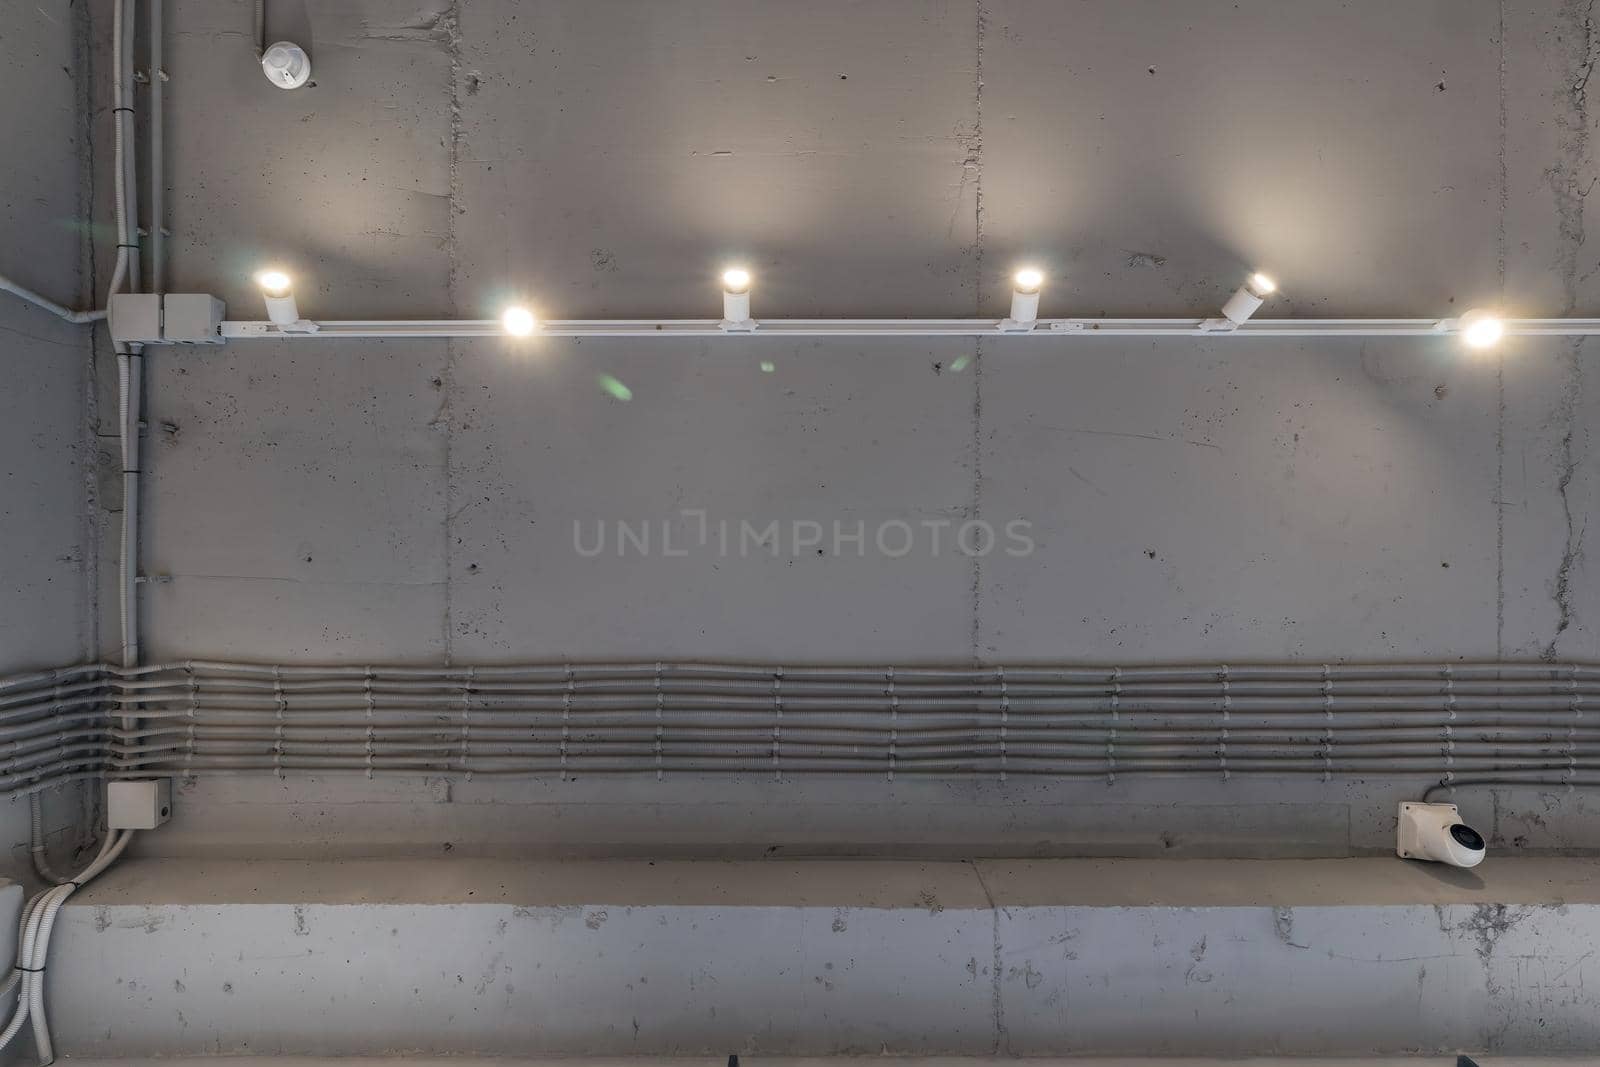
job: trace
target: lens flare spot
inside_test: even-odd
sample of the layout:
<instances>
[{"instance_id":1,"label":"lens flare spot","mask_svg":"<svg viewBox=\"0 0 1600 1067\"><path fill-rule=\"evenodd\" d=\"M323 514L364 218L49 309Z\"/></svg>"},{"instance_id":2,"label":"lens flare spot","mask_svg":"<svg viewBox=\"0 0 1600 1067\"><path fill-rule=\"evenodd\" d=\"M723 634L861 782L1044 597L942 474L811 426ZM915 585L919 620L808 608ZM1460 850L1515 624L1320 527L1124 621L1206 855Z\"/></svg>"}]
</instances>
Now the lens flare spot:
<instances>
[{"instance_id":1,"label":"lens flare spot","mask_svg":"<svg viewBox=\"0 0 1600 1067\"><path fill-rule=\"evenodd\" d=\"M775 370L775 363L768 360L763 360L760 364L760 368L763 373L773 373Z\"/></svg>"},{"instance_id":2,"label":"lens flare spot","mask_svg":"<svg viewBox=\"0 0 1600 1067\"><path fill-rule=\"evenodd\" d=\"M633 394L631 389L624 383L612 375L602 373L596 378L602 391L616 400L624 402L631 401Z\"/></svg>"},{"instance_id":3,"label":"lens flare spot","mask_svg":"<svg viewBox=\"0 0 1600 1067\"><path fill-rule=\"evenodd\" d=\"M949 369L952 373L960 373L970 365L972 361L972 356L963 354L951 362Z\"/></svg>"}]
</instances>

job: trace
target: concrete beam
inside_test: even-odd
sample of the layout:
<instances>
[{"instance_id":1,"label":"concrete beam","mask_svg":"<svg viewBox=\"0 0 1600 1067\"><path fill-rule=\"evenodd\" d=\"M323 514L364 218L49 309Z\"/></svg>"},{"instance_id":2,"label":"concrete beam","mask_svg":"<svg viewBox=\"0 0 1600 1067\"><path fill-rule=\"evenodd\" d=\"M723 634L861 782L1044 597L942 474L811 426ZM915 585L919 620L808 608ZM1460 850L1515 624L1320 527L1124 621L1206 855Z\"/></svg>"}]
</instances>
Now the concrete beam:
<instances>
[{"instance_id":1,"label":"concrete beam","mask_svg":"<svg viewBox=\"0 0 1600 1067\"><path fill-rule=\"evenodd\" d=\"M1536 1054L1590 1050L1600 1038L1594 943L1600 935L1600 885L1594 860L1492 860L1477 874L1376 859L1344 861L1044 861L1033 863L690 863L625 861L536 864L497 861L129 862L74 898L59 923L50 981L58 1043L70 1055L491 1053L496 1055L857 1054L1359 1055L1464 1049Z\"/></svg>"}]
</instances>

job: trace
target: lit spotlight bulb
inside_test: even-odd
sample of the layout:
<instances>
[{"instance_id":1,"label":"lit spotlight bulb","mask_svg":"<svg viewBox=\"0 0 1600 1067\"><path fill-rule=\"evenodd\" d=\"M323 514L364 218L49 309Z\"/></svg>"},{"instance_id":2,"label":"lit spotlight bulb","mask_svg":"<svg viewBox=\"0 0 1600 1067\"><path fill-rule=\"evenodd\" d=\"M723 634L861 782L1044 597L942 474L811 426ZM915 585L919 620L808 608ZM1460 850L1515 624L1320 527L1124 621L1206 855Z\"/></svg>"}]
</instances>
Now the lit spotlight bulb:
<instances>
[{"instance_id":1,"label":"lit spotlight bulb","mask_svg":"<svg viewBox=\"0 0 1600 1067\"><path fill-rule=\"evenodd\" d=\"M300 318L292 290L292 281L289 275L279 269L268 269L256 274L255 280L263 295L269 320L279 327L293 326Z\"/></svg>"},{"instance_id":2,"label":"lit spotlight bulb","mask_svg":"<svg viewBox=\"0 0 1600 1067\"><path fill-rule=\"evenodd\" d=\"M1034 268L1022 268L1013 275L1013 291L1009 321L1004 325L1006 329L1025 330L1031 329L1037 320L1041 290L1044 279L1043 272Z\"/></svg>"},{"instance_id":3,"label":"lit spotlight bulb","mask_svg":"<svg viewBox=\"0 0 1600 1067\"><path fill-rule=\"evenodd\" d=\"M517 337L526 337L533 333L537 325L537 321L534 315L529 309L519 306L513 306L503 312L501 321L505 332L509 335Z\"/></svg>"},{"instance_id":4,"label":"lit spotlight bulb","mask_svg":"<svg viewBox=\"0 0 1600 1067\"><path fill-rule=\"evenodd\" d=\"M1504 336L1504 322L1491 312L1481 309L1471 309L1461 315L1457 322L1457 328L1464 342L1470 347L1480 349L1491 347Z\"/></svg>"},{"instance_id":5,"label":"lit spotlight bulb","mask_svg":"<svg viewBox=\"0 0 1600 1067\"><path fill-rule=\"evenodd\" d=\"M750 291L752 280L751 274L747 270L740 268L731 268L724 271L722 277L724 312L724 328L738 327L747 328L751 321L750 306Z\"/></svg>"},{"instance_id":6,"label":"lit spotlight bulb","mask_svg":"<svg viewBox=\"0 0 1600 1067\"><path fill-rule=\"evenodd\" d=\"M1244 323L1259 309L1266 298L1276 292L1277 284L1269 275L1258 272L1251 275L1244 285L1240 286L1223 306L1222 315L1227 322L1236 326Z\"/></svg>"}]
</instances>

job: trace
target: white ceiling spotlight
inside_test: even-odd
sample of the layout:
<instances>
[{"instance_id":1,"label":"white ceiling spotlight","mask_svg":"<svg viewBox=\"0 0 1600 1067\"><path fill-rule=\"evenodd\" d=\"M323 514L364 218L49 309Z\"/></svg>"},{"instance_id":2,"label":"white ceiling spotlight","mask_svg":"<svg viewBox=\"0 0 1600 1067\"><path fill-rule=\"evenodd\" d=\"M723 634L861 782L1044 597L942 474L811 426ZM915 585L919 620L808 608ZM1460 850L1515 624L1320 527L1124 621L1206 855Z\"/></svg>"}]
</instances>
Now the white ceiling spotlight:
<instances>
[{"instance_id":1,"label":"white ceiling spotlight","mask_svg":"<svg viewBox=\"0 0 1600 1067\"><path fill-rule=\"evenodd\" d=\"M1037 320L1044 274L1034 267L1024 267L1014 273L1011 308L1009 317L1001 321L998 328L1003 332L1028 332L1034 329Z\"/></svg>"},{"instance_id":2,"label":"white ceiling spotlight","mask_svg":"<svg viewBox=\"0 0 1600 1067\"><path fill-rule=\"evenodd\" d=\"M531 335L537 327L537 319L531 310L521 306L511 306L504 311L501 318L501 323L506 334L515 337L526 337Z\"/></svg>"},{"instance_id":3,"label":"white ceiling spotlight","mask_svg":"<svg viewBox=\"0 0 1600 1067\"><path fill-rule=\"evenodd\" d=\"M218 343L233 339L520 337L710 337L760 333L808 338L839 337L908 337L981 338L999 332L1016 336L1155 337L1382 338L1456 336L1471 349L1489 349L1507 336L1600 337L1600 318L1506 319L1494 311L1475 307L1453 318L1252 318L1278 285L1266 273L1252 273L1214 318L1038 318L1045 271L1028 265L1013 273L1010 315L1006 318L890 319L752 319L751 312L752 271L729 266L719 277L723 300L723 319L541 319L525 305L507 305L497 319L301 319L287 272L267 268L254 276L266 303L267 321L227 321L221 301L207 294L168 294L164 306L111 309L113 339L126 343ZM173 300L182 304L178 328L169 333L162 324L163 310L170 316ZM138 297L156 298L147 294L117 294L124 304Z\"/></svg>"},{"instance_id":4,"label":"white ceiling spotlight","mask_svg":"<svg viewBox=\"0 0 1600 1067\"><path fill-rule=\"evenodd\" d=\"M257 272L254 279L262 293L269 321L281 330L296 332L313 332L316 326L301 319L292 290L292 278L285 272L274 267Z\"/></svg>"},{"instance_id":5,"label":"white ceiling spotlight","mask_svg":"<svg viewBox=\"0 0 1600 1067\"><path fill-rule=\"evenodd\" d=\"M311 73L311 62L305 50L293 42L279 41L266 48L261 55L261 65L268 80L281 89L295 89L303 86L309 81Z\"/></svg>"},{"instance_id":6,"label":"white ceiling spotlight","mask_svg":"<svg viewBox=\"0 0 1600 1067\"><path fill-rule=\"evenodd\" d=\"M725 332L750 332L755 330L758 324L750 317L751 302L750 293L752 278L748 269L733 267L724 271L721 278L723 293L723 319L719 327Z\"/></svg>"},{"instance_id":7,"label":"white ceiling spotlight","mask_svg":"<svg viewBox=\"0 0 1600 1067\"><path fill-rule=\"evenodd\" d=\"M1277 284L1270 276L1256 271L1230 297L1221 310L1221 317L1204 320L1199 328L1204 332L1225 332L1233 330L1247 321L1262 305L1265 299L1277 291Z\"/></svg>"}]
</instances>

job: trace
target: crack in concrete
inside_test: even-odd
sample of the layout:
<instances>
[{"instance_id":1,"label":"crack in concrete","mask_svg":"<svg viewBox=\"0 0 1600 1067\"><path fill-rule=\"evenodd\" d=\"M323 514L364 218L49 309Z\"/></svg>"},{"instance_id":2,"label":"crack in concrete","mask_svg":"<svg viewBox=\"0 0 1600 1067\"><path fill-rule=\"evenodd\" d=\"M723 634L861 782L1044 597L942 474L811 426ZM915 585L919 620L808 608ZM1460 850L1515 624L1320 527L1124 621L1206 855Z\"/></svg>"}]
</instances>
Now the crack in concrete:
<instances>
[{"instance_id":1,"label":"crack in concrete","mask_svg":"<svg viewBox=\"0 0 1600 1067\"><path fill-rule=\"evenodd\" d=\"M1003 955L1001 929L1001 912L983 876L978 861L968 861L991 912L992 926L991 1005L994 1032L992 1048L992 1054L1010 1053L1009 1036L1005 1020L1002 986L1003 975L1002 966Z\"/></svg>"},{"instance_id":2,"label":"crack in concrete","mask_svg":"<svg viewBox=\"0 0 1600 1067\"><path fill-rule=\"evenodd\" d=\"M1517 1020L1516 1013L1506 1010L1508 991L1504 989L1494 965L1494 958L1499 941L1510 931L1537 911L1533 906L1483 903L1469 906L1434 905L1439 930L1453 939L1470 936L1475 942L1474 950L1483 969L1484 985L1491 1007L1500 1017L1497 1022L1485 1017L1481 1022L1484 1047L1495 1051L1502 1047L1507 1033ZM1465 910L1465 917L1456 919Z\"/></svg>"},{"instance_id":3,"label":"crack in concrete","mask_svg":"<svg viewBox=\"0 0 1600 1067\"><path fill-rule=\"evenodd\" d=\"M1581 55L1575 57L1569 109L1556 115L1556 124L1563 134L1561 159L1544 173L1555 198L1558 234L1562 242L1558 257L1564 292L1564 314L1572 314L1578 302L1578 256L1586 238L1582 204L1595 183L1591 178L1586 186L1580 171L1588 160L1591 134L1588 115L1587 85L1597 59L1594 15L1596 0L1587 0L1580 18L1578 5L1570 0L1567 5L1569 17L1582 25L1583 42Z\"/></svg>"},{"instance_id":4,"label":"crack in concrete","mask_svg":"<svg viewBox=\"0 0 1600 1067\"><path fill-rule=\"evenodd\" d=\"M1579 3L1569 0L1564 11L1569 21L1581 27L1582 51L1570 59L1569 109L1557 112L1555 121L1562 134L1560 160L1544 173L1554 199L1560 248L1556 257L1563 287L1563 314L1572 315L1579 302L1580 271L1579 256L1587 238L1583 206L1597 179L1580 173L1590 162L1591 132L1586 92L1599 57L1595 18L1596 0ZM1576 422L1582 388L1581 355L1584 339L1575 338L1565 343L1566 380L1551 421L1565 427L1557 452L1558 492L1564 518L1565 538L1562 553L1550 590L1558 614L1554 633L1541 651L1541 659L1553 661L1559 657L1559 643L1575 621L1571 579L1573 568L1581 558L1585 523L1580 523L1573 510L1570 488L1580 460L1575 446Z\"/></svg>"},{"instance_id":5,"label":"crack in concrete","mask_svg":"<svg viewBox=\"0 0 1600 1067\"><path fill-rule=\"evenodd\" d=\"M1587 85L1594 70L1595 58L1593 50L1594 40L1594 21L1595 1L1591 0L1586 7L1583 20L1585 47L1585 58L1579 69L1579 75L1573 86L1572 93L1581 114L1587 111Z\"/></svg>"},{"instance_id":6,"label":"crack in concrete","mask_svg":"<svg viewBox=\"0 0 1600 1067\"><path fill-rule=\"evenodd\" d=\"M1576 360L1577 345L1573 345L1572 364L1569 370L1569 385L1564 395L1561 407L1568 427L1562 438L1561 453L1561 470L1557 487L1564 516L1566 535L1562 555L1555 578L1553 595L1558 611L1558 619L1555 633L1540 655L1545 661L1555 661L1558 653L1557 646L1562 636L1570 627L1574 617L1571 593L1571 573L1574 566L1581 558L1586 522L1576 528L1569 489L1578 464L1574 454L1572 424L1575 416L1576 394L1581 388L1581 373Z\"/></svg>"},{"instance_id":7,"label":"crack in concrete","mask_svg":"<svg viewBox=\"0 0 1600 1067\"><path fill-rule=\"evenodd\" d=\"M460 8L457 0L452 0L448 7L427 17L420 17L396 26L376 26L364 21L359 34L360 39L382 41L432 43L442 44L448 49L456 49L459 45L458 29Z\"/></svg>"},{"instance_id":8,"label":"crack in concrete","mask_svg":"<svg viewBox=\"0 0 1600 1067\"><path fill-rule=\"evenodd\" d=\"M1274 933L1277 939L1286 946L1302 950L1309 949L1309 945L1296 942L1294 938L1294 910L1290 907L1279 906L1273 908L1273 917Z\"/></svg>"}]
</instances>

